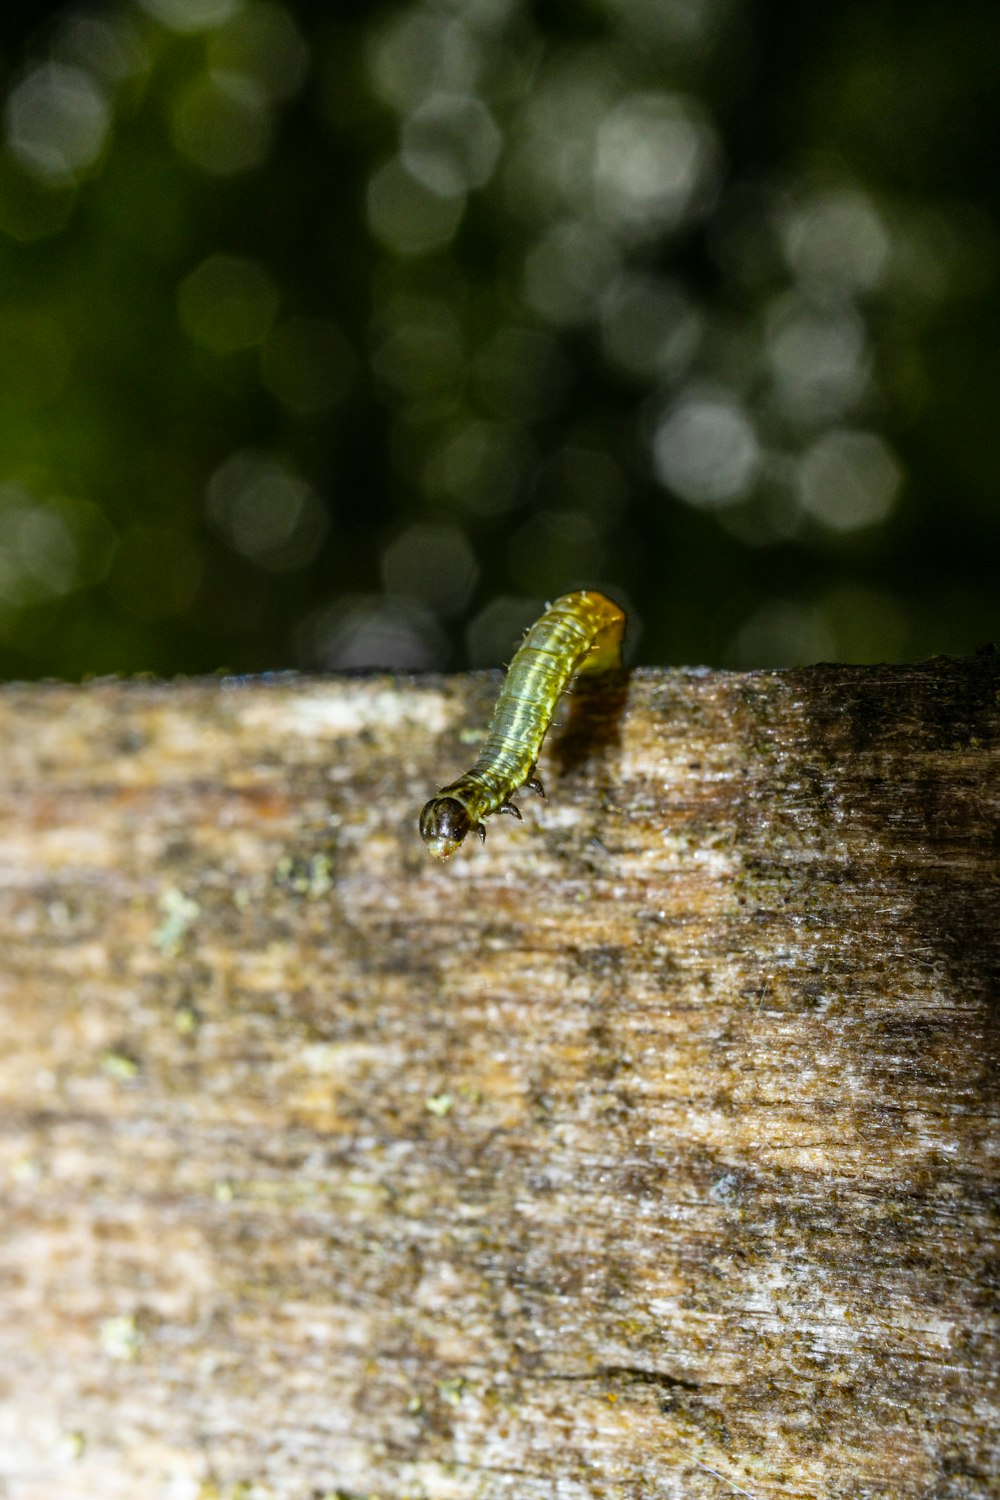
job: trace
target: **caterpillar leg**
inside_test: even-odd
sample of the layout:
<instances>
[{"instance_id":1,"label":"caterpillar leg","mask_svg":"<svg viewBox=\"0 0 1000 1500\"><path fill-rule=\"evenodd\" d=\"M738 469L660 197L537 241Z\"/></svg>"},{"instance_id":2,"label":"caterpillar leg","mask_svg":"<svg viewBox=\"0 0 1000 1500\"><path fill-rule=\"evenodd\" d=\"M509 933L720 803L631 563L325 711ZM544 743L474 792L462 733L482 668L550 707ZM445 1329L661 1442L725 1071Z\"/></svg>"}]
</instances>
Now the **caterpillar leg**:
<instances>
[{"instance_id":1,"label":"caterpillar leg","mask_svg":"<svg viewBox=\"0 0 1000 1500\"><path fill-rule=\"evenodd\" d=\"M541 797L545 797L544 789L541 781L537 775L534 763L530 769L527 777L522 785Z\"/></svg>"},{"instance_id":2,"label":"caterpillar leg","mask_svg":"<svg viewBox=\"0 0 1000 1500\"><path fill-rule=\"evenodd\" d=\"M498 811L503 814L508 814L514 816L518 821L522 820L522 815L519 808L512 802L508 801L501 805Z\"/></svg>"}]
</instances>

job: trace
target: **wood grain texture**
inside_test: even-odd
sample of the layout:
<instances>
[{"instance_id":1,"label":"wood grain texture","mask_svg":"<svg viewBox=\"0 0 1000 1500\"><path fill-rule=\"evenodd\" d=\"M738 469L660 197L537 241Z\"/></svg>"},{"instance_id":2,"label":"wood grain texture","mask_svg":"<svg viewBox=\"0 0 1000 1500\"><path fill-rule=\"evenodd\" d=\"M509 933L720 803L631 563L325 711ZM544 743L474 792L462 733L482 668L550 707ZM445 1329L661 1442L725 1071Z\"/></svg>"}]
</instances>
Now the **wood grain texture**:
<instances>
[{"instance_id":1,"label":"wood grain texture","mask_svg":"<svg viewBox=\"0 0 1000 1500\"><path fill-rule=\"evenodd\" d=\"M0 694L0 1184L0 1495L18 1500L372 1497L388 1500L716 1500L722 1496L974 1500L1000 1494L996 1331L998 977L1000 973L1000 668L987 653L970 661L748 675L643 671L578 692L539 765L549 795L443 867L425 856L414 823L423 800L464 766L489 714L500 678L295 680L6 688Z\"/></svg>"}]
</instances>

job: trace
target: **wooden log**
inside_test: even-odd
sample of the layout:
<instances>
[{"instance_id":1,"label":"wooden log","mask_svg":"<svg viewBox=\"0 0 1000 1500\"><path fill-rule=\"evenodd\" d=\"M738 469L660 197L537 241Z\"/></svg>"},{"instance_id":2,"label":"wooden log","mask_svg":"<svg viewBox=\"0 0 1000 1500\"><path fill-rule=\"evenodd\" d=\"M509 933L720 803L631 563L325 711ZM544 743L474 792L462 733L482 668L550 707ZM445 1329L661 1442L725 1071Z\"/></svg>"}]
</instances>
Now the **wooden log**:
<instances>
[{"instance_id":1,"label":"wooden log","mask_svg":"<svg viewBox=\"0 0 1000 1500\"><path fill-rule=\"evenodd\" d=\"M955 1500L1000 1494L996 1322L996 1031L1000 945L1000 666L989 652L968 661L753 674L641 671L579 690L539 766L549 794L442 866L427 858L414 829L420 803L471 761L499 676L9 686L0 693L0 1008L5 1032L0 1064L0 1492L14 1500L250 1497L487 1500L753 1496Z\"/></svg>"}]
</instances>

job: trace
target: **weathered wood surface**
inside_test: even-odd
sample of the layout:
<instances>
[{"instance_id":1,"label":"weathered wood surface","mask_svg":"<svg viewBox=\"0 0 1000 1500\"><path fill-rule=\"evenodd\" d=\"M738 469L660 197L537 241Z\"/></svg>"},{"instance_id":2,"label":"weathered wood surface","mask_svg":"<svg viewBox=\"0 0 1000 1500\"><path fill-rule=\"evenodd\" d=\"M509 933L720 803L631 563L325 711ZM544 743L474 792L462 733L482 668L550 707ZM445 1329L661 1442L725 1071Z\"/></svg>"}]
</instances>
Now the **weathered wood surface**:
<instances>
[{"instance_id":1,"label":"weathered wood surface","mask_svg":"<svg viewBox=\"0 0 1000 1500\"><path fill-rule=\"evenodd\" d=\"M1000 952L1000 671L994 655L965 662L748 675L644 671L580 694L540 766L550 795L443 867L426 858L414 831L419 804L469 762L499 678L296 680L7 688L0 693L0 1184L0 1493L15 1500L248 1497L504 1500L753 1496L960 1500L1000 1495L996 1322L996 1030Z\"/></svg>"}]
</instances>

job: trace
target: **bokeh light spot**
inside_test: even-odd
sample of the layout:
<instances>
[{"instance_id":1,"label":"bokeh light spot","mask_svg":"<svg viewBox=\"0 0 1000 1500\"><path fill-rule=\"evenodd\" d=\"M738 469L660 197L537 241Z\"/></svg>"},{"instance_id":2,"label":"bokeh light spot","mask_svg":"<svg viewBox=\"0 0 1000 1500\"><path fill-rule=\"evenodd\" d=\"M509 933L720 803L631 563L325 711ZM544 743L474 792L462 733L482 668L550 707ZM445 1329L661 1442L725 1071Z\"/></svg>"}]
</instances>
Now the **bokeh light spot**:
<instances>
[{"instance_id":1,"label":"bokeh light spot","mask_svg":"<svg viewBox=\"0 0 1000 1500\"><path fill-rule=\"evenodd\" d=\"M369 183L367 197L368 224L374 237L390 251L403 256L423 255L442 249L450 243L458 229L464 212L465 201L463 195L444 198L417 180L399 158L392 158L374 173Z\"/></svg>"},{"instance_id":2,"label":"bokeh light spot","mask_svg":"<svg viewBox=\"0 0 1000 1500\"><path fill-rule=\"evenodd\" d=\"M52 47L53 60L76 66L114 86L145 71L149 65L149 55L133 19L123 14L114 16L71 10L63 13Z\"/></svg>"},{"instance_id":3,"label":"bokeh light spot","mask_svg":"<svg viewBox=\"0 0 1000 1500\"><path fill-rule=\"evenodd\" d=\"M111 112L107 99L92 75L81 68L51 61L33 70L13 89L5 105L5 127L7 143L14 157L30 172L57 183L67 180L94 163L103 149L111 126Z\"/></svg>"},{"instance_id":4,"label":"bokeh light spot","mask_svg":"<svg viewBox=\"0 0 1000 1500\"><path fill-rule=\"evenodd\" d=\"M568 221L552 226L526 255L524 277L525 301L552 324L567 325L592 319L599 296L617 270L618 257L615 245L596 225L582 221Z\"/></svg>"},{"instance_id":5,"label":"bokeh light spot","mask_svg":"<svg viewBox=\"0 0 1000 1500\"><path fill-rule=\"evenodd\" d=\"M899 463L883 439L874 432L835 430L821 436L802 458L799 473L799 482L802 506L807 513L832 531L846 532L877 524L888 516L900 491L903 475Z\"/></svg>"},{"instance_id":6,"label":"bokeh light spot","mask_svg":"<svg viewBox=\"0 0 1000 1500\"><path fill-rule=\"evenodd\" d=\"M820 193L789 211L783 223L783 242L788 263L800 281L855 292L870 291L881 279L889 259L892 241L883 222L868 196L857 190L842 189Z\"/></svg>"},{"instance_id":7,"label":"bokeh light spot","mask_svg":"<svg viewBox=\"0 0 1000 1500\"><path fill-rule=\"evenodd\" d=\"M843 302L825 305L809 304L793 294L782 299L771 310L768 322L766 350L779 402L791 417L809 422L827 421L849 410L864 393L868 381L869 363L864 324L854 308Z\"/></svg>"},{"instance_id":8,"label":"bokeh light spot","mask_svg":"<svg viewBox=\"0 0 1000 1500\"><path fill-rule=\"evenodd\" d=\"M247 78L266 101L275 103L292 97L302 85L309 63L309 50L291 15L283 6L264 0L254 0L236 11L228 22L210 36L207 46L207 58L210 70L216 74Z\"/></svg>"},{"instance_id":9,"label":"bokeh light spot","mask_svg":"<svg viewBox=\"0 0 1000 1500\"><path fill-rule=\"evenodd\" d=\"M371 367L380 380L399 394L410 398L424 396L450 384L458 374L462 359L462 334L458 321L447 300L433 298L397 297L387 302L379 317L373 336Z\"/></svg>"},{"instance_id":10,"label":"bokeh light spot","mask_svg":"<svg viewBox=\"0 0 1000 1500\"><path fill-rule=\"evenodd\" d=\"M264 162L270 152L272 132L271 115L263 95L255 81L241 74L214 71L194 77L174 100L171 117L172 138L178 153L208 175L224 177L252 170Z\"/></svg>"},{"instance_id":11,"label":"bokeh light spot","mask_svg":"<svg viewBox=\"0 0 1000 1500\"><path fill-rule=\"evenodd\" d=\"M217 354L226 354L258 344L265 338L278 308L279 294L268 272L255 260L221 253L211 255L190 273L180 285L178 299L181 324L191 338Z\"/></svg>"},{"instance_id":12,"label":"bokeh light spot","mask_svg":"<svg viewBox=\"0 0 1000 1500\"><path fill-rule=\"evenodd\" d=\"M311 487L283 456L246 448L232 455L214 472L207 486L207 511L218 530L235 549L259 565L275 572L290 571L311 563L324 539L328 524L326 512Z\"/></svg>"},{"instance_id":13,"label":"bokeh light spot","mask_svg":"<svg viewBox=\"0 0 1000 1500\"><path fill-rule=\"evenodd\" d=\"M381 564L383 582L389 594L413 598L440 615L458 614L466 606L477 581L479 571L473 550L465 534L457 527L419 523L406 529L384 551Z\"/></svg>"},{"instance_id":14,"label":"bokeh light spot","mask_svg":"<svg viewBox=\"0 0 1000 1500\"><path fill-rule=\"evenodd\" d=\"M232 17L240 7L242 0L138 0L143 9L166 27L180 33L195 33L208 30L221 25Z\"/></svg>"},{"instance_id":15,"label":"bokeh light spot","mask_svg":"<svg viewBox=\"0 0 1000 1500\"><path fill-rule=\"evenodd\" d=\"M653 458L656 471L663 483L689 503L701 506L727 505L744 497L754 484L760 460L760 451L753 425L743 408L731 397L704 393L685 396L667 412L653 437Z\"/></svg>"},{"instance_id":16,"label":"bokeh light spot","mask_svg":"<svg viewBox=\"0 0 1000 1500\"><path fill-rule=\"evenodd\" d=\"M543 604L539 598L525 598L504 594L496 597L475 616L466 630L466 654L472 668L495 667L500 663L509 663L524 632L541 611Z\"/></svg>"},{"instance_id":17,"label":"bokeh light spot","mask_svg":"<svg viewBox=\"0 0 1000 1500\"><path fill-rule=\"evenodd\" d=\"M418 9L395 18L375 40L370 52L369 67L376 93L403 115L434 91L463 92L471 87L479 70L481 54L478 44L462 19Z\"/></svg>"},{"instance_id":18,"label":"bokeh light spot","mask_svg":"<svg viewBox=\"0 0 1000 1500\"><path fill-rule=\"evenodd\" d=\"M470 96L435 94L417 106L405 119L402 135L402 159L412 176L441 197L452 198L484 185L493 174L501 150L502 136L490 112L480 100Z\"/></svg>"},{"instance_id":19,"label":"bokeh light spot","mask_svg":"<svg viewBox=\"0 0 1000 1500\"><path fill-rule=\"evenodd\" d=\"M756 609L738 630L731 646L730 655L734 665L741 668L786 668L835 659L837 643L833 628L818 605L778 599L770 601Z\"/></svg>"},{"instance_id":20,"label":"bokeh light spot","mask_svg":"<svg viewBox=\"0 0 1000 1500\"><path fill-rule=\"evenodd\" d=\"M535 79L527 92L506 165L505 187L510 206L520 215L543 222L582 217L594 212L594 161L596 131L619 97L621 84L607 52L590 49L562 59Z\"/></svg>"},{"instance_id":21,"label":"bokeh light spot","mask_svg":"<svg viewBox=\"0 0 1000 1500\"><path fill-rule=\"evenodd\" d=\"M516 501L521 476L524 453L523 439L515 425L472 419L457 425L431 453L425 465L423 476L424 487L429 494L457 502L470 512L485 514L503 512Z\"/></svg>"},{"instance_id":22,"label":"bokeh light spot","mask_svg":"<svg viewBox=\"0 0 1000 1500\"><path fill-rule=\"evenodd\" d=\"M0 598L7 604L21 606L67 593L77 582L78 551L70 525L57 508L41 502L17 485L0 485Z\"/></svg>"},{"instance_id":23,"label":"bokeh light spot","mask_svg":"<svg viewBox=\"0 0 1000 1500\"><path fill-rule=\"evenodd\" d=\"M697 203L706 201L706 190L717 181L720 151L715 133L688 101L664 94L635 94L627 97L602 120L598 129L595 186L596 199L602 221L612 223L628 237L658 235L679 225Z\"/></svg>"},{"instance_id":24,"label":"bokeh light spot","mask_svg":"<svg viewBox=\"0 0 1000 1500\"><path fill-rule=\"evenodd\" d=\"M299 632L300 654L306 664L328 670L385 669L395 671L427 670L441 665L446 658L447 644L441 629L427 611L408 601L374 596L348 596L306 620Z\"/></svg>"},{"instance_id":25,"label":"bokeh light spot","mask_svg":"<svg viewBox=\"0 0 1000 1500\"><path fill-rule=\"evenodd\" d=\"M645 53L651 47L664 47L672 57L678 48L696 48L704 43L729 7L726 0L679 0L602 0L604 8L613 13L630 36L633 46Z\"/></svg>"}]
</instances>

